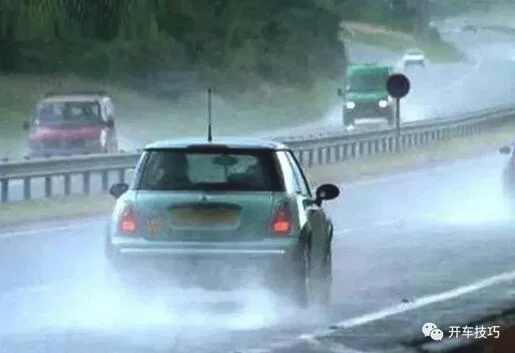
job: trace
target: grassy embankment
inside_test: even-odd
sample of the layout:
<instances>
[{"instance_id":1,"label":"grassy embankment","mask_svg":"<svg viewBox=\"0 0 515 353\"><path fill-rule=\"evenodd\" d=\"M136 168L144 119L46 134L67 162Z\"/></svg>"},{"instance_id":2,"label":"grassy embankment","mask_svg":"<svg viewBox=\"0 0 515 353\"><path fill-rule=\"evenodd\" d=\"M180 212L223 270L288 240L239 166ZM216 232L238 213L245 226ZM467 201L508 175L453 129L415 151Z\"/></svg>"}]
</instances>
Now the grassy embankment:
<instances>
[{"instance_id":1,"label":"grassy embankment","mask_svg":"<svg viewBox=\"0 0 515 353\"><path fill-rule=\"evenodd\" d=\"M466 16L469 22L479 26L485 26L487 27L492 26L497 27L497 26L509 28L515 30L515 3L511 4L504 3L506 4L491 4L489 10L490 11L474 12Z\"/></svg>"},{"instance_id":2,"label":"grassy embankment","mask_svg":"<svg viewBox=\"0 0 515 353\"><path fill-rule=\"evenodd\" d=\"M497 128L485 134L472 137L459 138L435 145L430 145L398 154L365 158L334 165L322 166L306 169L313 186L328 182L346 182L396 171L426 166L453 159L467 157L491 151L495 152L499 146L510 142L515 132L515 123ZM114 200L109 196L97 196L89 197L76 196L72 197L61 197L2 205L2 212L0 212L0 225L18 224L25 222L53 219L65 219L105 213L110 212Z\"/></svg>"},{"instance_id":3,"label":"grassy embankment","mask_svg":"<svg viewBox=\"0 0 515 353\"><path fill-rule=\"evenodd\" d=\"M25 134L22 130L22 121L27 119L35 103L45 92L52 91L107 89L112 96L117 108L122 135L128 136L142 144L154 139L191 135L200 135L205 133L207 106L207 95L200 94L194 97L173 102L153 97L130 89L97 82L90 82L74 77L63 77L17 76L0 76L0 114L2 118L0 132L0 157L19 158L23 153ZM336 82L320 81L312 90L303 92L291 89L272 89L267 96L257 102L250 97L245 102L245 97L237 105L233 102L224 102L218 95L213 98L213 115L215 123L215 134L233 134L251 131L267 130L319 119L336 100Z\"/></svg>"},{"instance_id":4,"label":"grassy embankment","mask_svg":"<svg viewBox=\"0 0 515 353\"><path fill-rule=\"evenodd\" d=\"M205 133L206 105L206 97L202 95L173 102L146 95L138 91L103 82L91 82L75 77L14 76L0 76L0 114L2 118L0 132L0 157L19 158L24 152L25 133L21 129L22 121L27 119L35 103L44 92L53 91L104 89L108 90L112 96L117 107L122 133L131 138L133 142L144 143L154 139L188 135L197 135ZM302 92L294 89L280 89L266 86L262 91L267 92L261 100L251 94L239 98L238 103L223 100L216 96L213 102L213 112L215 120L215 134L236 134L250 131L271 130L281 127L296 125L318 119L328 112L328 106L338 101L335 92L339 82L321 80L310 90ZM413 36L378 26L361 23L345 22L345 33L352 33L351 40L389 49L400 53L409 47L418 46L425 50L430 57L442 61L453 61L461 59L461 53L449 44L432 41L418 42Z\"/></svg>"},{"instance_id":5,"label":"grassy embankment","mask_svg":"<svg viewBox=\"0 0 515 353\"><path fill-rule=\"evenodd\" d=\"M357 22L345 22L341 25L345 28L346 37L351 40L368 44L381 48L396 52L403 52L411 48L417 48L422 49L430 60L437 62L442 62L446 63L457 62L465 59L465 55L459 50L451 44L445 41L441 41L428 39L421 39L416 37L411 34L395 30L390 29L386 27Z\"/></svg>"}]
</instances>

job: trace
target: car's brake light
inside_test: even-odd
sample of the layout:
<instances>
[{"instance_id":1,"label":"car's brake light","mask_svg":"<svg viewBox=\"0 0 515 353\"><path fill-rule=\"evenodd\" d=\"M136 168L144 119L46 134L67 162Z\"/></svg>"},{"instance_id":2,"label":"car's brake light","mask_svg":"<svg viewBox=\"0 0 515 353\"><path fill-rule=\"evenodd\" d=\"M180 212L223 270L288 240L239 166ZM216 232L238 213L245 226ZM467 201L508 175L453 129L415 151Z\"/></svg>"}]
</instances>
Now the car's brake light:
<instances>
[{"instance_id":1,"label":"car's brake light","mask_svg":"<svg viewBox=\"0 0 515 353\"><path fill-rule=\"evenodd\" d=\"M137 224L134 209L132 205L130 204L126 204L128 205L125 205L121 213L120 217L119 226L121 231L125 233L133 233L135 232L137 228Z\"/></svg>"},{"instance_id":2,"label":"car's brake light","mask_svg":"<svg viewBox=\"0 0 515 353\"><path fill-rule=\"evenodd\" d=\"M275 212L272 218L272 229L274 233L279 234L286 234L290 232L292 223L291 220L291 216L289 210L285 207L281 205Z\"/></svg>"}]
</instances>

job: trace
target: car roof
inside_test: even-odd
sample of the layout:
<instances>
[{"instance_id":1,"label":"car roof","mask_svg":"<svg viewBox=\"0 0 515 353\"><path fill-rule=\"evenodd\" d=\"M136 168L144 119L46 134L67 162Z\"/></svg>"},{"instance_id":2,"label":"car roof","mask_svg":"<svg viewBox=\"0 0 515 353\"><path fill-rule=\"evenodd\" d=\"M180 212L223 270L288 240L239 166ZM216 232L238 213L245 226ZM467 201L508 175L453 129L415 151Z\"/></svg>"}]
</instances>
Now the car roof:
<instances>
[{"instance_id":1,"label":"car roof","mask_svg":"<svg viewBox=\"0 0 515 353\"><path fill-rule=\"evenodd\" d=\"M75 95L71 94L73 95L59 95L46 97L41 99L39 103L52 103L73 102L94 102L104 97L97 95Z\"/></svg>"},{"instance_id":2,"label":"car roof","mask_svg":"<svg viewBox=\"0 0 515 353\"><path fill-rule=\"evenodd\" d=\"M212 142L208 142L206 138L195 137L193 138L169 139L156 141L145 146L144 150L161 149L182 149L194 146L195 147L224 146L231 149L246 148L276 150L290 150L287 146L280 142L271 140L252 138L223 137L215 138L214 137Z\"/></svg>"},{"instance_id":3,"label":"car roof","mask_svg":"<svg viewBox=\"0 0 515 353\"><path fill-rule=\"evenodd\" d=\"M347 74L351 76L356 74L359 75L363 73L364 74L373 73L384 72L388 72L388 73L393 71L393 68L390 66L382 64L354 64L347 67Z\"/></svg>"},{"instance_id":4,"label":"car roof","mask_svg":"<svg viewBox=\"0 0 515 353\"><path fill-rule=\"evenodd\" d=\"M365 70L379 70L377 69L384 70L388 70L392 68L390 65L383 64L379 63L362 63L358 64L352 64L348 66L348 70L350 71Z\"/></svg>"}]
</instances>

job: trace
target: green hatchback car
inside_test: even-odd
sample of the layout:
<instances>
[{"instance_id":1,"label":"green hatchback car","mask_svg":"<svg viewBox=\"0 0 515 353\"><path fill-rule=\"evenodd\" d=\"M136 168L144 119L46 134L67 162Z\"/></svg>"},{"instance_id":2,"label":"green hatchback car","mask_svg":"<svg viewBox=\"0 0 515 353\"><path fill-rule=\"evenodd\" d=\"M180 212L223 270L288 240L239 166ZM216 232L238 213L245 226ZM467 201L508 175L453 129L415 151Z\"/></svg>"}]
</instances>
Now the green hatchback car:
<instances>
[{"instance_id":1,"label":"green hatchback car","mask_svg":"<svg viewBox=\"0 0 515 353\"><path fill-rule=\"evenodd\" d=\"M146 146L136 167L130 184L118 183L110 187L110 194L117 199L105 236L106 278L130 290L147 289L158 283L221 289L244 285L258 283L301 306L328 304L331 286L333 223L322 207L323 201L336 199L341 191L331 183L319 186L313 195L301 166L290 149L281 143L270 141L229 138L208 142L199 138L156 142Z\"/></svg>"}]
</instances>

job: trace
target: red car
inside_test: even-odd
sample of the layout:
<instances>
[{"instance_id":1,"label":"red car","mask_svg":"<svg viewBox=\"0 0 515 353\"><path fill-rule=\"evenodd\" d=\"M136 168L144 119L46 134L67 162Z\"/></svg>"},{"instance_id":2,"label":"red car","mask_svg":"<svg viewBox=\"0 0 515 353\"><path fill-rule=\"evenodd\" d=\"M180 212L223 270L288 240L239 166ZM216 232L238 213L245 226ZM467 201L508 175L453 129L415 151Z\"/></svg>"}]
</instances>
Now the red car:
<instances>
[{"instance_id":1,"label":"red car","mask_svg":"<svg viewBox=\"0 0 515 353\"><path fill-rule=\"evenodd\" d=\"M23 125L24 130L28 131L28 156L35 157L95 153L110 153L118 151L118 145L115 125L114 106L110 98L103 92L82 92L82 93L48 94L38 102L30 121L25 121Z\"/></svg>"}]
</instances>

